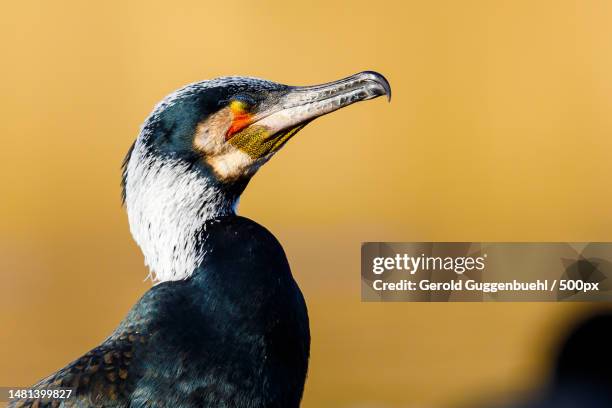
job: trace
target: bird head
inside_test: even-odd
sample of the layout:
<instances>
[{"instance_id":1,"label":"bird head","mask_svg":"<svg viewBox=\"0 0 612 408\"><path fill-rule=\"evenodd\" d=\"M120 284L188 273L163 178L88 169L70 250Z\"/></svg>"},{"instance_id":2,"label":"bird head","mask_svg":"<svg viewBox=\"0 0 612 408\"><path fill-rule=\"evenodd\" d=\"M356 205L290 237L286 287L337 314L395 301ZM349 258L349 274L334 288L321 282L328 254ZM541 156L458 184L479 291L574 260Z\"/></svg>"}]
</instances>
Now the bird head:
<instances>
[{"instance_id":1,"label":"bird head","mask_svg":"<svg viewBox=\"0 0 612 408\"><path fill-rule=\"evenodd\" d=\"M243 77L226 77L190 84L172 93L159 103L144 123L139 136L126 157L123 174L123 191L132 233L144 252L146 261L158 279L165 280L162 275L171 274L171 279L185 277L185 270L193 267L193 261L177 265L178 252L194 251L186 241L206 220L234 213L240 195L253 175L298 132L312 120L354 103L386 95L390 98L391 92L389 84L383 76L375 72L367 71L337 81L315 86L289 86L255 78ZM174 253L163 255L167 247L176 248ZM165 256L170 257L164 261L157 259Z\"/></svg>"}]
</instances>

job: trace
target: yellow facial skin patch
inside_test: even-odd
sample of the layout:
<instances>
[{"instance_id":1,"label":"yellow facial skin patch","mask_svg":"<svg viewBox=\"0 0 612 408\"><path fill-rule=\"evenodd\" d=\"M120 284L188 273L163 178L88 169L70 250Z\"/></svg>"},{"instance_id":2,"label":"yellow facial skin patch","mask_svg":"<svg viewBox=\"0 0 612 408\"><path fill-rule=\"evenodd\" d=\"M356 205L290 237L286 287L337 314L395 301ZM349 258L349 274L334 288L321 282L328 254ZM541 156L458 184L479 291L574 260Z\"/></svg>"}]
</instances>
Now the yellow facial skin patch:
<instances>
[{"instance_id":1,"label":"yellow facial skin patch","mask_svg":"<svg viewBox=\"0 0 612 408\"><path fill-rule=\"evenodd\" d=\"M244 101L235 100L230 103L229 107L233 118L232 123L228 129L226 135L225 139L228 140L236 133L245 128L250 124L253 116L248 110L248 106Z\"/></svg>"},{"instance_id":2,"label":"yellow facial skin patch","mask_svg":"<svg viewBox=\"0 0 612 408\"><path fill-rule=\"evenodd\" d=\"M232 100L229 106L233 113L234 112L244 112L246 111L248 107L246 103L242 101L238 100Z\"/></svg>"}]
</instances>

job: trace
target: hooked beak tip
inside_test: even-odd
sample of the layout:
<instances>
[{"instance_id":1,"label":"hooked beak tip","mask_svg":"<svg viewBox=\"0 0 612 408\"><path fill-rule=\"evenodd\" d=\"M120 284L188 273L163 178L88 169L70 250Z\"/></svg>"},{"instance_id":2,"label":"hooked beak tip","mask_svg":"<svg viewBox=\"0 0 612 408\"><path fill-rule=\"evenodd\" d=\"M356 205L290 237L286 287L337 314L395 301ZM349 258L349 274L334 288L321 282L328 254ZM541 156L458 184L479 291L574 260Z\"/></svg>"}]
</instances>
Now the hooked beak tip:
<instances>
[{"instance_id":1,"label":"hooked beak tip","mask_svg":"<svg viewBox=\"0 0 612 408\"><path fill-rule=\"evenodd\" d=\"M391 102L392 93L390 84L388 80L381 74L375 71L364 71L359 74L355 76L362 76L364 79L375 82L382 87L383 94L386 95L388 102Z\"/></svg>"}]
</instances>

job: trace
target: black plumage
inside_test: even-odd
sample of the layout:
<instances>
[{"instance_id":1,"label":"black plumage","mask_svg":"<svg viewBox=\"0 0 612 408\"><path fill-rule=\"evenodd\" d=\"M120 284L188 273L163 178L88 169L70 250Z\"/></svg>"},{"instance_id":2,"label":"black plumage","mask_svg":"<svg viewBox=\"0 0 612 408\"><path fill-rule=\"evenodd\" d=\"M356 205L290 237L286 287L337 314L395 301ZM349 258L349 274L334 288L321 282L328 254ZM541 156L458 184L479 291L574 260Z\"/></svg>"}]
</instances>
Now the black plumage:
<instances>
[{"instance_id":1,"label":"black plumage","mask_svg":"<svg viewBox=\"0 0 612 408\"><path fill-rule=\"evenodd\" d=\"M68 406L147 407L295 407L299 405L306 376L310 341L307 310L302 294L292 276L282 247L271 233L255 222L238 215L208 221L200 232L206 251L205 264L186 280L162 283L152 288L139 300L113 334L101 345L53 375L38 383L37 387L52 386L75 387L77 397L66 401ZM31 406L35 401L24 402L20 406Z\"/></svg>"}]
</instances>

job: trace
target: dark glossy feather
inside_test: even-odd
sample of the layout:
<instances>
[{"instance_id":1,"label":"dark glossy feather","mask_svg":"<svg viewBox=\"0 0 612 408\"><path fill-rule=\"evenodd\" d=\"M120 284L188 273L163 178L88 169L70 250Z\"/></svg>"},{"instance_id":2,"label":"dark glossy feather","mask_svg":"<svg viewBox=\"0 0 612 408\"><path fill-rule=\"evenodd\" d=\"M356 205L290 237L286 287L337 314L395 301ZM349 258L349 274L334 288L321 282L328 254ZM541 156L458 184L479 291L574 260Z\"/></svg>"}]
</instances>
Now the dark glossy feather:
<instances>
[{"instance_id":1,"label":"dark glossy feather","mask_svg":"<svg viewBox=\"0 0 612 408\"><path fill-rule=\"evenodd\" d=\"M303 297L291 274L285 255L279 243L265 228L245 218L233 216L207 222L200 236L207 254L201 266L188 280L162 283L149 290L132 309L110 338L95 349L37 384L40 388L51 385L76 388L76 397L62 403L68 407L297 407L301 398L307 369L310 342L307 311ZM47 406L35 401L23 401L12 406Z\"/></svg>"}]
</instances>

